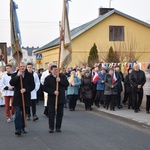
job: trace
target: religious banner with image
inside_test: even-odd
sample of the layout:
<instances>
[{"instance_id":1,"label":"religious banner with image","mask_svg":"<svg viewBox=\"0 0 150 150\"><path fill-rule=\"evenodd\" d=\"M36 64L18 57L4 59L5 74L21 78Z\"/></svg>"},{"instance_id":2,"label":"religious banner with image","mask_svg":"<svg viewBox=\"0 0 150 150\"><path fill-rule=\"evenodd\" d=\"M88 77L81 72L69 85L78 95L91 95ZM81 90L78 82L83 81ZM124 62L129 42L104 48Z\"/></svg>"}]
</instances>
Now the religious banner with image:
<instances>
[{"instance_id":1,"label":"religious banner with image","mask_svg":"<svg viewBox=\"0 0 150 150\"><path fill-rule=\"evenodd\" d=\"M0 66L5 66L6 63L7 65L7 43L0 43Z\"/></svg>"}]
</instances>

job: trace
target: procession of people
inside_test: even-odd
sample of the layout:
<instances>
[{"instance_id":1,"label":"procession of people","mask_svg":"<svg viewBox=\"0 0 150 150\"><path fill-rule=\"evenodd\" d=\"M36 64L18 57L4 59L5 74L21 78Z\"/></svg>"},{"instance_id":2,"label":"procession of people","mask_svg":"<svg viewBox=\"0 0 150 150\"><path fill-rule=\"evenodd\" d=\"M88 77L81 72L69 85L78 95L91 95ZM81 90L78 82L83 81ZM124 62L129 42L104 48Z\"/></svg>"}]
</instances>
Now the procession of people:
<instances>
[{"instance_id":1,"label":"procession of people","mask_svg":"<svg viewBox=\"0 0 150 150\"><path fill-rule=\"evenodd\" d=\"M6 121L9 123L14 121L15 127L15 134L19 136L28 132L25 129L26 124L26 120L29 121L32 114L32 120L36 121L40 118L37 116L38 110L36 106L39 101L43 100L43 115L46 115L48 119L48 123L49 133L60 132L62 131L62 126L64 111L64 109L69 109L69 111L76 111L77 103L78 100L84 104L85 111L92 111L97 108L103 108L109 111L117 111L117 109L121 109L127 106L128 109L132 109L136 113L140 112L140 108L142 103L144 93L146 96L146 104L145 109L147 114L150 114L150 63L147 67L146 72L142 71L137 63L134 64L133 68L127 68L127 74L123 74L119 65L115 65L109 68L108 68L100 63L95 64L91 67L84 65L80 67L75 65L75 66L67 68L66 70L62 70L55 65L50 62L47 67L47 70L40 68L38 72L35 71L32 63L26 63L21 62L19 66L16 70L12 70L12 64L6 64L4 72L0 80L0 84L1 96L4 100ZM2 75L2 68L1 73Z\"/></svg>"}]
</instances>

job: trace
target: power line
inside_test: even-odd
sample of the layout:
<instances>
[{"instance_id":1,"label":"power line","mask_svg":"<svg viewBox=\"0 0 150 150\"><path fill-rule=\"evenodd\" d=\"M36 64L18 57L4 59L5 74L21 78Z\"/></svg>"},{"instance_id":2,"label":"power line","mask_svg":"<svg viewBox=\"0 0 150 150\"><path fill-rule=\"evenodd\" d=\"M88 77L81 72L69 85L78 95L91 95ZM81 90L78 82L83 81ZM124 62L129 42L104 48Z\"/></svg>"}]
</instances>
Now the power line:
<instances>
[{"instance_id":1,"label":"power line","mask_svg":"<svg viewBox=\"0 0 150 150\"><path fill-rule=\"evenodd\" d=\"M25 21L21 20L18 22L23 23L29 23L30 24L34 23L41 24L58 24L58 22L53 21L49 22L43 21ZM4 22L9 22L9 20L1 20L0 18L0 23L1 21ZM72 24L83 24L81 23L69 23Z\"/></svg>"}]
</instances>

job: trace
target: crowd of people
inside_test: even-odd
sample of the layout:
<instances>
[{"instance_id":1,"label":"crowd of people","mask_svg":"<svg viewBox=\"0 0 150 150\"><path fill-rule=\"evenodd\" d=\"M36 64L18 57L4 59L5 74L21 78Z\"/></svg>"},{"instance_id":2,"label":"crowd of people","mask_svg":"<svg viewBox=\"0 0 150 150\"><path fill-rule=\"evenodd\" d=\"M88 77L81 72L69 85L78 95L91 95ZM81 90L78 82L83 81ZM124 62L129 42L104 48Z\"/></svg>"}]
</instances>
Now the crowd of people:
<instances>
[{"instance_id":1,"label":"crowd of people","mask_svg":"<svg viewBox=\"0 0 150 150\"><path fill-rule=\"evenodd\" d=\"M76 107L77 99L84 103L85 109L87 111L92 111L94 104L97 108L102 107L107 110L114 111L117 109L121 109L126 105L129 109L133 109L135 113L139 113L142 102L143 95L146 94L146 113L149 114L150 112L150 63L147 67L145 72L140 69L138 63L134 64L133 68L128 68L126 76L122 73L119 65L115 65L110 68L108 68L100 63L95 63L93 67L82 65L81 67L75 66L62 70L58 69L56 65L49 63L47 69L40 68L37 72L33 67L33 63L26 63L21 62L19 66L14 70L12 69L12 65L8 64L4 67L0 67L0 103L1 107L5 106L5 110L6 118L8 123L14 120L15 128L15 134L20 135L26 133L25 126L25 119L30 120L32 115L33 122L39 119L37 115L36 105L37 105L39 101L44 100L44 113L48 118L49 128L49 132L52 133L56 130L56 132L61 132L61 128L63 116L64 108L69 108L70 111L75 111Z\"/></svg>"}]
</instances>

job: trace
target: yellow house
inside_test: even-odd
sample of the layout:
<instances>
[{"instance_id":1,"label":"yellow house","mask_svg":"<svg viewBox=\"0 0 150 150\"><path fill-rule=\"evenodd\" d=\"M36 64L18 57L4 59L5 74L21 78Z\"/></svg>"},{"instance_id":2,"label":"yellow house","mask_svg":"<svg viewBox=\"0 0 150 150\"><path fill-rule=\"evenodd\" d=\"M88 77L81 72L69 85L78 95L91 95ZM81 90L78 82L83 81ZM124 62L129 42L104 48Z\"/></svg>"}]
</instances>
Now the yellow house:
<instances>
[{"instance_id":1,"label":"yellow house","mask_svg":"<svg viewBox=\"0 0 150 150\"><path fill-rule=\"evenodd\" d=\"M112 8L100 8L99 11L100 12L98 18L95 19L76 28L71 30L72 50L72 60L69 66L77 65L81 65L83 62L87 62L88 56L89 56L89 52L94 43L96 44L98 50L100 62L105 62L106 57L108 53L110 47L112 46L114 51L117 51L120 55L120 61L124 62L129 61L150 62L150 24L144 22L121 12ZM59 38L58 38L40 48L33 53L38 54L42 54L42 61L37 63L37 68L41 67L46 68L49 61L57 64L58 59L59 43Z\"/></svg>"}]
</instances>

